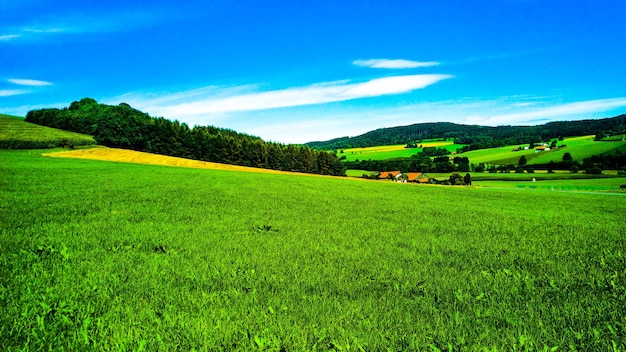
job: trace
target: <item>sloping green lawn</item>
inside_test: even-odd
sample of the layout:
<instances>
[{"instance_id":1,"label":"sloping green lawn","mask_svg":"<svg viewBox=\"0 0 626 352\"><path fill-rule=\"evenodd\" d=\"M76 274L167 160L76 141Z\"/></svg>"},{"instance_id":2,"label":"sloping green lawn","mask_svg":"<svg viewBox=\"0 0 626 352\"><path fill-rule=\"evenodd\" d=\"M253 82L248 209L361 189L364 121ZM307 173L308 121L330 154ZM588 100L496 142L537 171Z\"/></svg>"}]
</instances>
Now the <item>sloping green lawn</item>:
<instances>
[{"instance_id":1,"label":"sloping green lawn","mask_svg":"<svg viewBox=\"0 0 626 352\"><path fill-rule=\"evenodd\" d=\"M0 350L154 350L303 351L572 350L626 350L626 253L624 245L625 196L489 189L478 187L417 186L396 183L288 175L260 174L42 157L36 151L0 151Z\"/></svg>"},{"instance_id":2,"label":"sloping green lawn","mask_svg":"<svg viewBox=\"0 0 626 352\"><path fill-rule=\"evenodd\" d=\"M97 143L91 136L38 125L26 122L23 118L0 114L0 148L17 149L46 148L50 148L62 146L68 146L93 145Z\"/></svg>"}]
</instances>

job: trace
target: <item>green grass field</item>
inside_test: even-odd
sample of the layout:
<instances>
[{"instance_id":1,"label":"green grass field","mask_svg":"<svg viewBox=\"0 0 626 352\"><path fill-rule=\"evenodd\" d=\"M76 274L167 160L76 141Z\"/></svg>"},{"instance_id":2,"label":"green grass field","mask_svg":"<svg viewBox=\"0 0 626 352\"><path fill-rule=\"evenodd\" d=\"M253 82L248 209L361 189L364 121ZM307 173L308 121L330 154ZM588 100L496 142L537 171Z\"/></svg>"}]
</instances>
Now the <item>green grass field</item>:
<instances>
[{"instance_id":1,"label":"green grass field","mask_svg":"<svg viewBox=\"0 0 626 352\"><path fill-rule=\"evenodd\" d=\"M79 146L82 145L95 145L96 141L91 136L47 127L25 122L23 118L0 114L0 148L20 149L39 148L50 148L67 145Z\"/></svg>"},{"instance_id":2,"label":"green grass field","mask_svg":"<svg viewBox=\"0 0 626 352\"><path fill-rule=\"evenodd\" d=\"M384 182L195 169L85 160L40 157L40 151L0 151L0 350L182 350L357 351L556 350L617 351L626 349L626 252L624 233L626 197L618 196L475 187L413 186Z\"/></svg>"},{"instance_id":3,"label":"green grass field","mask_svg":"<svg viewBox=\"0 0 626 352\"><path fill-rule=\"evenodd\" d=\"M603 178L581 179L540 179L535 182L520 179L516 180L512 179L507 181L501 180L480 179L471 183L476 186L487 187L498 187L517 188L531 190L536 190L565 191L578 192L582 191L587 192L607 192L620 193L626 195L626 190L619 187L626 184L626 177L618 178Z\"/></svg>"},{"instance_id":4,"label":"green grass field","mask_svg":"<svg viewBox=\"0 0 626 352\"><path fill-rule=\"evenodd\" d=\"M346 176L351 177L361 177L365 174L370 175L374 174L378 174L379 173L375 171L359 170L353 169L351 170L347 170L346 172Z\"/></svg>"},{"instance_id":5,"label":"green grass field","mask_svg":"<svg viewBox=\"0 0 626 352\"><path fill-rule=\"evenodd\" d=\"M622 141L626 140L626 134L622 134L618 135L615 135L607 137L602 138L602 141Z\"/></svg>"},{"instance_id":6,"label":"green grass field","mask_svg":"<svg viewBox=\"0 0 626 352\"><path fill-rule=\"evenodd\" d=\"M625 181L626 177L618 176L616 171L612 170L605 170L602 175L597 175L581 173L572 173L568 171L558 170L553 173L549 173L545 170L539 170L538 172L532 173L517 173L513 172L507 173L490 173L486 172L480 173L470 172L470 174L474 180L492 180L515 181L519 180L526 181L530 181L534 178L537 180L571 180L592 179L617 178ZM441 178L448 178L453 173L427 173L428 177ZM459 173L463 175L465 173Z\"/></svg>"},{"instance_id":7,"label":"green grass field","mask_svg":"<svg viewBox=\"0 0 626 352\"><path fill-rule=\"evenodd\" d=\"M564 153L569 152L575 160L580 162L584 159L594 155L613 152L619 150L626 153L626 142L622 141L621 137L603 141L594 141L594 136L582 136L567 138L557 144L567 146L537 153L534 149L514 152L513 148L519 146L510 146L477 150L463 153L458 155L468 157L471 163L477 164L481 163L501 165L506 164L512 164L517 165L519 160L522 155L526 157L528 164L535 164L561 161ZM412 149L406 148L402 144L393 146L379 146L375 147L346 149L337 155L346 156L346 161L363 160L381 160L402 157L409 157L419 152L421 148ZM424 146L435 146L441 148L446 148L452 152L464 146L450 142L424 142Z\"/></svg>"},{"instance_id":8,"label":"green grass field","mask_svg":"<svg viewBox=\"0 0 626 352\"><path fill-rule=\"evenodd\" d=\"M514 146L477 150L459 154L469 158L470 162L476 164L481 163L501 165L506 164L512 164L517 165L519 160L522 155L526 157L528 165L544 163L549 163L551 160L557 162L562 160L564 153L569 152L574 160L581 162L585 158L595 155L612 152L619 149L626 153L626 143L620 140L616 141L594 141L594 136L584 136L578 137L566 138L557 145L566 145L566 147L553 149L549 151L539 152L535 152L535 150L529 150L513 152L512 150Z\"/></svg>"}]
</instances>

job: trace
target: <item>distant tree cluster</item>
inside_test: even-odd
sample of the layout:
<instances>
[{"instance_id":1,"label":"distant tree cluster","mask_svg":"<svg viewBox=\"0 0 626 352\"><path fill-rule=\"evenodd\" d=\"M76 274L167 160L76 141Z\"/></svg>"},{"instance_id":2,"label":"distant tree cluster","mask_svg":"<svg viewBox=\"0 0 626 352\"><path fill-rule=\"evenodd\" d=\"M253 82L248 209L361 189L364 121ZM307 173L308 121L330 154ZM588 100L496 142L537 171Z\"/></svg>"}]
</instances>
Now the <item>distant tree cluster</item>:
<instances>
[{"instance_id":1,"label":"distant tree cluster","mask_svg":"<svg viewBox=\"0 0 626 352\"><path fill-rule=\"evenodd\" d=\"M294 145L266 142L259 138L230 130L211 126L196 126L192 128L185 124L160 117L156 118L122 103L116 106L100 104L90 97L71 103L70 108L33 110L27 114L26 121L42 125L91 135L101 145L206 161L280 170L342 176L345 176L345 166L334 153L316 150L306 146Z\"/></svg>"},{"instance_id":2,"label":"distant tree cluster","mask_svg":"<svg viewBox=\"0 0 626 352\"><path fill-rule=\"evenodd\" d=\"M451 154L451 152L445 148L429 147L424 147L421 152L418 153L419 155L424 156L440 156L447 155Z\"/></svg>"},{"instance_id":3,"label":"distant tree cluster","mask_svg":"<svg viewBox=\"0 0 626 352\"><path fill-rule=\"evenodd\" d=\"M354 169L378 171L392 171L397 170L404 173L411 172L432 172L443 173L457 171L465 172L470 170L470 165L467 157L457 157L451 158L447 156L430 157L419 155L414 155L409 158L397 158L381 160L362 160L348 161L344 162L347 169Z\"/></svg>"},{"instance_id":4,"label":"distant tree cluster","mask_svg":"<svg viewBox=\"0 0 626 352\"><path fill-rule=\"evenodd\" d=\"M586 170L587 174L591 171L604 170L615 170L622 171L619 173L626 173L626 155L619 150L618 150L612 154L608 154L594 155L588 158L583 159L582 168Z\"/></svg>"}]
</instances>

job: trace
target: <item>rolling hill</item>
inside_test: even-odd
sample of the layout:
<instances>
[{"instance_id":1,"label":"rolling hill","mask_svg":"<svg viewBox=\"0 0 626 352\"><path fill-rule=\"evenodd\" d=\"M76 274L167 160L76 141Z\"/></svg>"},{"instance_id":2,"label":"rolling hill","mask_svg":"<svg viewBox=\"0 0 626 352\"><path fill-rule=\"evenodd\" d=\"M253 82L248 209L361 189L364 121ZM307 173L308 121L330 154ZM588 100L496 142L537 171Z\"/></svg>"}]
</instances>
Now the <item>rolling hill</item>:
<instances>
[{"instance_id":1,"label":"rolling hill","mask_svg":"<svg viewBox=\"0 0 626 352\"><path fill-rule=\"evenodd\" d=\"M464 125L447 122L423 123L379 129L354 137L343 137L324 141L312 142L305 144L313 148L330 150L335 149L359 148L386 145L405 144L416 140L436 138L454 139L455 143L470 145L469 150L545 141L552 138L589 135L593 135L606 131L625 131L626 113L612 118L590 120L551 122L543 125L531 126L499 126L495 127L474 125Z\"/></svg>"},{"instance_id":2,"label":"rolling hill","mask_svg":"<svg viewBox=\"0 0 626 352\"><path fill-rule=\"evenodd\" d=\"M25 149L48 148L67 146L93 145L97 143L91 136L59 129L42 126L24 121L24 119L19 117L0 114L0 148L11 149Z\"/></svg>"}]
</instances>

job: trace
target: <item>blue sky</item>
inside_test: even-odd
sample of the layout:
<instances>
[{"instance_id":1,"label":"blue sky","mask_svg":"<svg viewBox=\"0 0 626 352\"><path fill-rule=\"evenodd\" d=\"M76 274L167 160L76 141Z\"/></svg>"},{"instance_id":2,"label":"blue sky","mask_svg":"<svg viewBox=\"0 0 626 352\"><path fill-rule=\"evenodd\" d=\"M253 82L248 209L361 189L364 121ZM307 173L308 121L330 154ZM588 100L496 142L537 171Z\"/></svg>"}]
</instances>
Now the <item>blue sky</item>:
<instances>
[{"instance_id":1,"label":"blue sky","mask_svg":"<svg viewBox=\"0 0 626 352\"><path fill-rule=\"evenodd\" d=\"M626 112L626 43L623 16L626 11L626 1L503 0L499 1L248 1L232 0L180 1L0 0L0 113L24 116L30 109L68 106L71 102L88 96L108 105L124 102L148 113L196 125L214 125L252 134L274 142L297 143L357 135L377 128L436 121L488 125L531 125L550 121L610 117Z\"/></svg>"}]
</instances>

